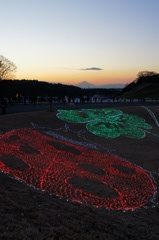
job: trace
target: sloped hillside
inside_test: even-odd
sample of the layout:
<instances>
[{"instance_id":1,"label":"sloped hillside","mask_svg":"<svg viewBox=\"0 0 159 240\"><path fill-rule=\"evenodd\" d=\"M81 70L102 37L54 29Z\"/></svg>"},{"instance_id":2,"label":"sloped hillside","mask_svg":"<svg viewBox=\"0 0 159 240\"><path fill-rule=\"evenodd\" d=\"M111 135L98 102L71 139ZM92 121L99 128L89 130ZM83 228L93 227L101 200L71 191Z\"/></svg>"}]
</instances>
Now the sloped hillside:
<instances>
[{"instance_id":1,"label":"sloped hillside","mask_svg":"<svg viewBox=\"0 0 159 240\"><path fill-rule=\"evenodd\" d=\"M159 74L151 72L146 72L139 73L138 78L134 81L125 87L122 92L121 96L125 98L138 98L142 99L147 98L155 99L159 99Z\"/></svg>"},{"instance_id":2,"label":"sloped hillside","mask_svg":"<svg viewBox=\"0 0 159 240\"><path fill-rule=\"evenodd\" d=\"M140 85L135 87L129 91L128 91L121 95L126 98L139 98L141 99L146 98L159 99L159 84L149 83L144 83Z\"/></svg>"}]
</instances>

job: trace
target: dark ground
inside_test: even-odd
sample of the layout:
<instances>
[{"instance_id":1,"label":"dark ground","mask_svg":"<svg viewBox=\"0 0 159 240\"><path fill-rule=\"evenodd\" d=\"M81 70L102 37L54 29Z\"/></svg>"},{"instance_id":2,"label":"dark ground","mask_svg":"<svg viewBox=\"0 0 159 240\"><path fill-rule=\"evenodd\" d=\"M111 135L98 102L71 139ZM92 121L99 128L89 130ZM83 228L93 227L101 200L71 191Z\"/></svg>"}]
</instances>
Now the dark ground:
<instances>
[{"instance_id":1,"label":"dark ground","mask_svg":"<svg viewBox=\"0 0 159 240\"><path fill-rule=\"evenodd\" d=\"M91 108L107 108L111 107L114 108L122 106L122 107L125 106L144 106L158 106L159 104L159 103L155 102L144 102L140 101L142 102L118 102L100 103L83 103L85 104L80 103L76 104L72 103L66 103L68 104L62 103L56 103L56 102L51 105L47 102L33 104L31 103L24 105L26 104L20 103L14 103L10 104L8 103L6 110L7 114L19 113L22 112L32 112L45 110L47 111L61 109L72 109Z\"/></svg>"},{"instance_id":2,"label":"dark ground","mask_svg":"<svg viewBox=\"0 0 159 240\"><path fill-rule=\"evenodd\" d=\"M113 107L118 108L125 113L134 114L144 118L148 124L152 125L151 134L146 134L146 137L138 140L124 137L120 137L115 139L107 139L93 135L85 130L85 124L69 124L70 130L65 132L65 122L56 117L57 112L55 106L50 113L47 104L43 107L31 106L22 106L23 110L26 107L28 112L35 110L33 113L14 113L20 111L21 106L15 106L9 106L7 109L8 115L0 115L0 133L2 135L11 130L23 128L32 128L31 123L35 123L40 127L44 127L52 130L57 132L65 137L79 141L79 137L76 133L80 130L85 131L84 137L89 142L100 146L104 149L146 170L151 174L157 190L155 197L149 201L146 205L133 211L110 210L102 208L97 208L69 201L39 190L39 191L1 172L0 173L0 239L6 239L27 240L31 239L38 240L56 240L60 239L65 240L86 240L90 239L111 240L141 240L159 240L159 196L158 192L159 182L159 127L154 120L146 110L140 106L119 106L113 105ZM155 103L154 106L150 105L148 107L155 115L157 120L159 120L159 106ZM108 107L107 103L101 107ZM44 110L38 112L37 110Z\"/></svg>"}]
</instances>

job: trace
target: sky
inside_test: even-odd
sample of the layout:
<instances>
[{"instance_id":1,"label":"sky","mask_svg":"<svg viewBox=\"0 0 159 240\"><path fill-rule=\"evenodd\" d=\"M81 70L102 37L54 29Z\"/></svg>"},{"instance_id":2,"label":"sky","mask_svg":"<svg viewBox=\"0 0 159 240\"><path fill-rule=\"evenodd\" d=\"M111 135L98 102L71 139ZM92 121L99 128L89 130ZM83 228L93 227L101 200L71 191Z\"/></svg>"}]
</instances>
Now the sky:
<instances>
[{"instance_id":1,"label":"sky","mask_svg":"<svg viewBox=\"0 0 159 240\"><path fill-rule=\"evenodd\" d=\"M1 27L0 34L0 54L12 61L17 66L16 79L31 79L50 82L75 85L83 81L98 85L109 84L127 84L136 79L138 73L145 70L150 71L159 72L159 16L158 12L159 8L159 0L58 0L6 0L1 2L0 7L1 11L0 18Z\"/></svg>"}]
</instances>

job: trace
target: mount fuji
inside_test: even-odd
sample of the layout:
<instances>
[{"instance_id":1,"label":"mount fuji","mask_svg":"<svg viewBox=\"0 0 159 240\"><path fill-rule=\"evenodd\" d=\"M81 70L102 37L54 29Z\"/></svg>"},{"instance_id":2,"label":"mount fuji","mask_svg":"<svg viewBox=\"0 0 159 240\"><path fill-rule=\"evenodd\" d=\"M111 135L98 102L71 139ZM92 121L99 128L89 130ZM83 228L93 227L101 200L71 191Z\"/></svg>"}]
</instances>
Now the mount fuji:
<instances>
[{"instance_id":1,"label":"mount fuji","mask_svg":"<svg viewBox=\"0 0 159 240\"><path fill-rule=\"evenodd\" d=\"M81 81L83 82L79 82L81 83L74 85L78 87L87 89L92 88L122 88L126 85L124 84L111 84L99 85L95 85L90 83L86 81Z\"/></svg>"}]
</instances>

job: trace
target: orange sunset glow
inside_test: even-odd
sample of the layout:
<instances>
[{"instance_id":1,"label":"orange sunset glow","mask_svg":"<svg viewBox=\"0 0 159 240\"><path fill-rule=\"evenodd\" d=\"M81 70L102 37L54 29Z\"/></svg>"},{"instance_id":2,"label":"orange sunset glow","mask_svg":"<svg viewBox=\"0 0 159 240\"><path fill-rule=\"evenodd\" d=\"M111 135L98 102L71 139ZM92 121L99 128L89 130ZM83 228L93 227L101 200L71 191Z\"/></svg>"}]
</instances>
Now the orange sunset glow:
<instances>
[{"instance_id":1,"label":"orange sunset glow","mask_svg":"<svg viewBox=\"0 0 159 240\"><path fill-rule=\"evenodd\" d=\"M147 1L142 4L142 1L118 1L114 0L110 1L105 0L95 1L60 1L33 1L29 0L24 2L15 0L6 0L1 5L1 22L3 22L1 29L1 54L15 63L17 67L16 79L33 79L50 82L75 85L83 81L98 85L107 84L127 84L134 80L140 71L150 71L159 72L159 65L158 67L159 56L158 51L159 33L157 24L159 19L157 10L159 6L158 1ZM7 21L3 21L7 14Z\"/></svg>"}]
</instances>

